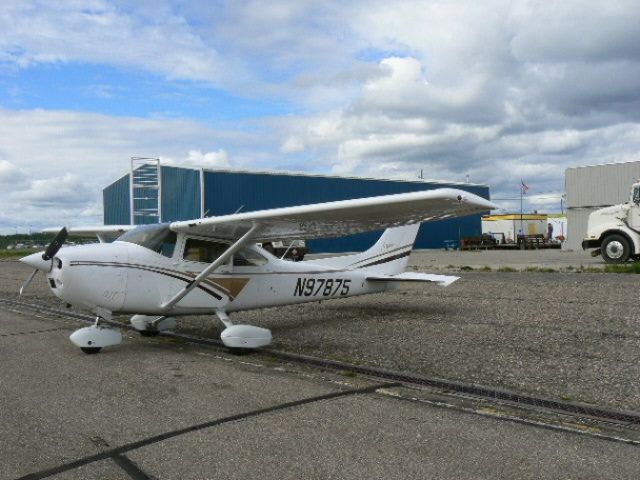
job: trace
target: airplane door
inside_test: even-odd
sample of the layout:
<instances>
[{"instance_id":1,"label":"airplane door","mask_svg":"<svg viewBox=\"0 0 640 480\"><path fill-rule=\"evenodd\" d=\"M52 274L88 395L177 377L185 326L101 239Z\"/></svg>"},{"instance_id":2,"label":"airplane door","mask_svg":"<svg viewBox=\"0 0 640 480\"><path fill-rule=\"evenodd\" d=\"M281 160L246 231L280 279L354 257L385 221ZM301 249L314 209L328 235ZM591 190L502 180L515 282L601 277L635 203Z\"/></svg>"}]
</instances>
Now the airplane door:
<instances>
[{"instance_id":1,"label":"airplane door","mask_svg":"<svg viewBox=\"0 0 640 480\"><path fill-rule=\"evenodd\" d=\"M186 238L180 260L174 265L188 281L193 279L226 251L229 245L225 243L210 240L194 238ZM221 308L230 300L224 289L211 280L205 280L195 289L177 303L176 308L196 308L200 309ZM231 259L214 271L211 275L230 272ZM176 290L165 299L168 300L180 290Z\"/></svg>"}]
</instances>

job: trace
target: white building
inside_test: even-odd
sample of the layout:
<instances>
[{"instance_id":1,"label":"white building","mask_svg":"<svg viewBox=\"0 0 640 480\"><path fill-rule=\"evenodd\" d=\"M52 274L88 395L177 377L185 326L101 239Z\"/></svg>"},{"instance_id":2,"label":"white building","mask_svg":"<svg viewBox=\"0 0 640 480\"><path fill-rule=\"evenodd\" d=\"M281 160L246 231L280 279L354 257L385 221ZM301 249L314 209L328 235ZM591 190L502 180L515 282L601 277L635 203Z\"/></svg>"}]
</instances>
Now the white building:
<instances>
[{"instance_id":1,"label":"white building","mask_svg":"<svg viewBox=\"0 0 640 480\"><path fill-rule=\"evenodd\" d=\"M546 238L548 225L548 216L545 214L511 214L487 215L482 217L482 234L492 234L502 242L502 234L507 243L515 242L518 234L529 235L543 234ZM555 226L554 228L554 236L556 235Z\"/></svg>"}]
</instances>

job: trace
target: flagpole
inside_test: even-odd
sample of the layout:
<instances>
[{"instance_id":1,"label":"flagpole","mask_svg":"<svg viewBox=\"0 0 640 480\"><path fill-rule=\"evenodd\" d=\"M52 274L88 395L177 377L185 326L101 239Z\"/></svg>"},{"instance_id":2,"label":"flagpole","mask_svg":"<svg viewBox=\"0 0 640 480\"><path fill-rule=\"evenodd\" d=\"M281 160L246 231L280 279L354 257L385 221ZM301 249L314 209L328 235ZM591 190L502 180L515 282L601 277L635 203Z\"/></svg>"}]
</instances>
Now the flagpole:
<instances>
[{"instance_id":1,"label":"flagpole","mask_svg":"<svg viewBox=\"0 0 640 480\"><path fill-rule=\"evenodd\" d=\"M522 235L524 235L523 222L523 194L524 186L523 188L524 183L521 179L520 196L520 230Z\"/></svg>"}]
</instances>

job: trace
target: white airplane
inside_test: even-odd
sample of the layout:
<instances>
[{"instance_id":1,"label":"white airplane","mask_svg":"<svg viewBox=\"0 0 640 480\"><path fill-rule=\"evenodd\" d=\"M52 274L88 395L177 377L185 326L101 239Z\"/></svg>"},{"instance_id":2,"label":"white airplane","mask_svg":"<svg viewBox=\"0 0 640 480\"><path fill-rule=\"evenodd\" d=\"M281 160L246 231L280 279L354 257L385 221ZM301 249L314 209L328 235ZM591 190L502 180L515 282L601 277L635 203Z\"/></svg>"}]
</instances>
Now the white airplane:
<instances>
[{"instance_id":1,"label":"white airplane","mask_svg":"<svg viewBox=\"0 0 640 480\"><path fill-rule=\"evenodd\" d=\"M421 222L432 221L486 211L497 207L492 203L471 193L453 189L434 190L274 209L153 225L62 229L45 251L30 255L20 260L35 269L20 290L21 295L39 271L44 272L52 292L66 303L88 309L96 315L96 324L75 331L69 339L85 353L97 353L101 348L121 344L122 334L105 322L115 314L131 314L130 324L144 336L175 328L176 316L214 314L225 326L220 338L226 346L235 349L251 349L268 345L272 339L270 330L248 325L234 325L229 318L230 312L281 305L293 304L381 292L406 281L433 282L446 287L459 278L454 276L404 272ZM255 244L259 242L341 236L387 228L374 246L362 253L295 262L279 259ZM101 243L61 248L68 234L96 234ZM122 233L113 243L106 243L106 235Z\"/></svg>"}]
</instances>

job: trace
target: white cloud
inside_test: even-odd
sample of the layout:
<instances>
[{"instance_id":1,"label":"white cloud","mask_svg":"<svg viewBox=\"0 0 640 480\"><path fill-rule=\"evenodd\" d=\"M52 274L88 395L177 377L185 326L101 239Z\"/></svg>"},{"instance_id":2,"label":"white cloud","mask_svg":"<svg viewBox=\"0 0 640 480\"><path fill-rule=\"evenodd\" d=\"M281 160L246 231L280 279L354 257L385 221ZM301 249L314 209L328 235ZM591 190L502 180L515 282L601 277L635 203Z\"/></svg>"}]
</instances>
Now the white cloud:
<instances>
[{"instance_id":1,"label":"white cloud","mask_svg":"<svg viewBox=\"0 0 640 480\"><path fill-rule=\"evenodd\" d=\"M188 152L188 156L186 160L182 162L183 164L206 168L218 169L229 168L231 167L227 152L221 148L221 150L203 153L199 150L192 150Z\"/></svg>"},{"instance_id":2,"label":"white cloud","mask_svg":"<svg viewBox=\"0 0 640 480\"><path fill-rule=\"evenodd\" d=\"M130 156L158 156L190 160L201 165L225 167L229 165L227 153L222 149L206 153L201 152L217 138L230 143L245 138L243 134L217 131L191 121L179 119L149 119L130 117L121 117L65 111L46 111L42 110L14 111L0 109L0 123L2 130L0 150L5 158L0 163L0 229L13 232L14 226L24 226L27 222L35 228L68 224L89 223L102 224L102 189L128 171Z\"/></svg>"},{"instance_id":3,"label":"white cloud","mask_svg":"<svg viewBox=\"0 0 640 480\"><path fill-rule=\"evenodd\" d=\"M83 205L92 200L95 196L84 179L79 175L67 173L63 176L32 180L27 189L11 192L10 197L12 201L21 203L24 202L34 206L52 207L65 206Z\"/></svg>"},{"instance_id":4,"label":"white cloud","mask_svg":"<svg viewBox=\"0 0 640 480\"><path fill-rule=\"evenodd\" d=\"M64 63L75 62L102 63L118 66L143 68L170 78L195 80L220 84L241 73L229 62L224 61L213 48L196 35L182 17L172 15L168 9L160 8L156 11L136 12L135 8L118 8L110 2L94 0L90 2L50 2L46 1L14 2L4 5L0 14L0 28L4 32L0 39L0 61L14 64L22 68L44 63Z\"/></svg>"},{"instance_id":5,"label":"white cloud","mask_svg":"<svg viewBox=\"0 0 640 480\"><path fill-rule=\"evenodd\" d=\"M552 63L561 63L569 61L608 61L624 59L640 60L640 51L631 39L638 37L637 27L640 20L640 13L637 2L633 0L616 0L591 5L580 0L567 0L560 2L517 2L510 12L510 23L514 34L509 47L516 58L529 62Z\"/></svg>"},{"instance_id":6,"label":"white cloud","mask_svg":"<svg viewBox=\"0 0 640 480\"><path fill-rule=\"evenodd\" d=\"M25 175L17 166L10 162L6 160L0 160L0 185L7 186L18 187L24 183L26 179Z\"/></svg>"},{"instance_id":7,"label":"white cloud","mask_svg":"<svg viewBox=\"0 0 640 480\"><path fill-rule=\"evenodd\" d=\"M305 145L304 141L299 137L293 136L289 136L281 146L280 150L284 153L295 153L304 151Z\"/></svg>"},{"instance_id":8,"label":"white cloud","mask_svg":"<svg viewBox=\"0 0 640 480\"><path fill-rule=\"evenodd\" d=\"M27 190L30 181L76 174L85 178L97 204L101 188L127 170L130 155L147 155L218 168L234 167L302 170L395 177L414 177L421 168L429 178L490 183L495 196L509 197L517 191L520 178L526 178L534 192L562 191L564 168L574 165L640 159L640 11L633 0L602 3L578 1L549 4L542 2L403 1L331 2L221 2L215 9L205 2L174 5L170 2L110 3L97 0L90 2L9 2L0 11L0 63L25 69L40 63L88 63L146 70L171 79L184 79L222 86L227 91L269 100L286 97L298 113L254 120L238 120L221 131L187 119L150 119L39 110L0 112L0 179L22 178L15 190ZM118 98L117 91L98 82L87 93ZM27 195L24 202L37 202Z\"/></svg>"}]
</instances>

